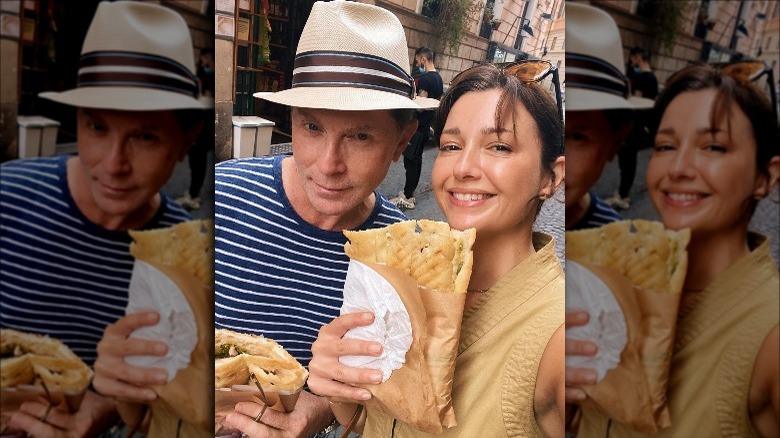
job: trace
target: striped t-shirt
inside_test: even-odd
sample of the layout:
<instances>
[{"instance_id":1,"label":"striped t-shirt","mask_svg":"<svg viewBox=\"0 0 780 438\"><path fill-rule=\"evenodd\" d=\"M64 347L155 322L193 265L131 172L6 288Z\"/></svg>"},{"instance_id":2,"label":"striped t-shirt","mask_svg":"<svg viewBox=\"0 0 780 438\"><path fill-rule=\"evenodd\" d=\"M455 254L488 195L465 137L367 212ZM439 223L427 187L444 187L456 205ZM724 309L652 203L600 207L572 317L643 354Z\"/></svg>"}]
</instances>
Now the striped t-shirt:
<instances>
[{"instance_id":1,"label":"striped t-shirt","mask_svg":"<svg viewBox=\"0 0 780 438\"><path fill-rule=\"evenodd\" d=\"M614 222L624 220L612 207L594 193L593 191L589 192L591 200L586 213L570 230L577 230L595 228Z\"/></svg>"},{"instance_id":2,"label":"striped t-shirt","mask_svg":"<svg viewBox=\"0 0 780 438\"><path fill-rule=\"evenodd\" d=\"M51 157L10 161L0 166L0 296L0 323L2 327L43 334L60 339L91 366L96 358L96 346L102 337L105 327L123 316L128 299L128 289L134 261L129 251L130 237L126 231L107 230L89 221L76 206L67 184L66 161L73 156ZM189 215L162 192L161 206L155 216L143 229L166 227L190 219Z\"/></svg>"},{"instance_id":3,"label":"striped t-shirt","mask_svg":"<svg viewBox=\"0 0 780 438\"><path fill-rule=\"evenodd\" d=\"M234 160L217 164L215 171L215 327L263 335L277 341L306 367L311 358L311 346L320 328L338 315L342 300L342 290L349 261L342 248L347 241L341 231L328 231L317 228L303 220L291 206L282 184L281 164L285 156L279 156ZM358 229L381 227L406 219L402 213L375 191L377 201L371 215Z\"/></svg>"}]
</instances>

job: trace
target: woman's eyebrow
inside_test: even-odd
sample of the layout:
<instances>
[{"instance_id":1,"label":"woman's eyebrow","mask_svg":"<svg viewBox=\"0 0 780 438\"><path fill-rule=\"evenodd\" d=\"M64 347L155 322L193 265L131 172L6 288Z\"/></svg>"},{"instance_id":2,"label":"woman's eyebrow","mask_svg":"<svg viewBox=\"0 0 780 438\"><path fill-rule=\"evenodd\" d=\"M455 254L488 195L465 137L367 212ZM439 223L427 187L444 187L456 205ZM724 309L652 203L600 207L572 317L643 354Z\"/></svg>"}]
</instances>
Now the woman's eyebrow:
<instances>
[{"instance_id":1,"label":"woman's eyebrow","mask_svg":"<svg viewBox=\"0 0 780 438\"><path fill-rule=\"evenodd\" d=\"M512 131L508 129L500 127L490 126L492 127L486 127L482 128L481 133L483 135L500 134L507 133L511 133Z\"/></svg>"}]
</instances>

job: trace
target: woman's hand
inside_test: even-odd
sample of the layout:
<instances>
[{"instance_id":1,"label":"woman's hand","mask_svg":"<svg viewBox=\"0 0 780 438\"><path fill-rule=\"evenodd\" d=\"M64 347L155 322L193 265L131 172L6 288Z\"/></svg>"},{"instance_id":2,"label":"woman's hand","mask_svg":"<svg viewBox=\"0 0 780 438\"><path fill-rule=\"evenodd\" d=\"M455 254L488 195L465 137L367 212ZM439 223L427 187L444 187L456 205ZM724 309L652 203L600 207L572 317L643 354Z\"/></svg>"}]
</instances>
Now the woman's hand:
<instances>
[{"instance_id":1,"label":"woman's hand","mask_svg":"<svg viewBox=\"0 0 780 438\"><path fill-rule=\"evenodd\" d=\"M163 369L138 367L125 362L125 356L136 355L165 356L168 349L166 342L129 338L130 334L140 327L156 325L159 319L159 314L151 311L126 315L107 327L102 338L97 347L98 356L94 366L95 373L93 384L96 390L103 395L109 396L121 401L145 403L155 399L157 394L147 386L167 383L167 371Z\"/></svg>"},{"instance_id":2,"label":"woman's hand","mask_svg":"<svg viewBox=\"0 0 780 438\"><path fill-rule=\"evenodd\" d=\"M581 386L595 384L598 376L596 370L589 368L579 368L567 366L565 372L566 386L565 395L567 403L578 403L586 399L587 395ZM598 346L593 341L579 340L566 338L565 345L565 352L566 356L595 356L598 350ZM589 314L583 310L566 311L565 324L567 329L586 325L589 320Z\"/></svg>"},{"instance_id":3,"label":"woman's hand","mask_svg":"<svg viewBox=\"0 0 780 438\"><path fill-rule=\"evenodd\" d=\"M350 367L339 363L339 357L348 355L367 356L379 356L382 352L382 345L376 342L352 339L343 339L344 334L352 328L369 325L374 321L374 316L371 312L341 315L320 329L318 337L312 346L313 357L309 364L309 370L310 374L308 380L309 389L314 393L323 396L334 397L340 400L346 400L360 402L370 399L371 395L369 391L353 386L359 384L377 384L382 382L382 372L377 370Z\"/></svg>"}]
</instances>

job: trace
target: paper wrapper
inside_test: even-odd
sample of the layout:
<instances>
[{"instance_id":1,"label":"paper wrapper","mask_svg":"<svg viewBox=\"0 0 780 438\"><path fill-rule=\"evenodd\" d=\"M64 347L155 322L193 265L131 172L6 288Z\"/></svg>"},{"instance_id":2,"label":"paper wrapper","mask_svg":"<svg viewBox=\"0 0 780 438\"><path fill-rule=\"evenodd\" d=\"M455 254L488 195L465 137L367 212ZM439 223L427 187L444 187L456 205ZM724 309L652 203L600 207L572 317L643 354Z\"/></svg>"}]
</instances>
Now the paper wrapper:
<instances>
[{"instance_id":1,"label":"paper wrapper","mask_svg":"<svg viewBox=\"0 0 780 438\"><path fill-rule=\"evenodd\" d=\"M264 402L260 393L256 386L252 385L235 385L231 388L216 389L214 394L215 406L215 437L230 436L234 434L235 430L223 428L223 424L226 417L229 413L233 412L236 404L240 402L253 402L263 406ZM262 388L268 402L269 408L282 412L292 412L296 404L300 394L301 389L294 391L279 391L272 389Z\"/></svg>"},{"instance_id":2,"label":"paper wrapper","mask_svg":"<svg viewBox=\"0 0 780 438\"><path fill-rule=\"evenodd\" d=\"M626 277L608 268L580 262L580 264L601 279L611 290L624 315L628 340L620 356L620 362L616 367L607 371L605 377L595 385L583 387L589 397L581 404L585 415L590 409L640 432L653 433L671 425L666 394L680 295L673 293L652 291L633 285ZM569 276L566 281L577 281Z\"/></svg>"},{"instance_id":3,"label":"paper wrapper","mask_svg":"<svg viewBox=\"0 0 780 438\"><path fill-rule=\"evenodd\" d=\"M395 268L371 263L364 263L386 279L398 293L408 313L412 328L412 342L402 367L393 371L389 378L381 384L360 386L371 392L372 398L366 402L367 409L378 409L421 431L437 434L457 424L452 403L451 393L465 298L465 294L435 291L418 285L410 276Z\"/></svg>"},{"instance_id":4,"label":"paper wrapper","mask_svg":"<svg viewBox=\"0 0 780 438\"><path fill-rule=\"evenodd\" d=\"M141 366L165 368L169 370L169 380L166 384L149 386L159 396L151 404L152 409L161 410L207 430L212 430L213 410L209 388L213 387L212 341L214 292L210 285L205 285L193 275L179 268L156 263L137 260L130 286L130 296L127 313L152 308L161 313L161 322L151 329L136 331L132 336L150 339L158 339L169 342L169 352L162 361L158 358L127 357L127 362L147 363ZM182 339L197 340L192 350L192 343L182 342ZM149 284L165 289L149 290Z\"/></svg>"}]
</instances>

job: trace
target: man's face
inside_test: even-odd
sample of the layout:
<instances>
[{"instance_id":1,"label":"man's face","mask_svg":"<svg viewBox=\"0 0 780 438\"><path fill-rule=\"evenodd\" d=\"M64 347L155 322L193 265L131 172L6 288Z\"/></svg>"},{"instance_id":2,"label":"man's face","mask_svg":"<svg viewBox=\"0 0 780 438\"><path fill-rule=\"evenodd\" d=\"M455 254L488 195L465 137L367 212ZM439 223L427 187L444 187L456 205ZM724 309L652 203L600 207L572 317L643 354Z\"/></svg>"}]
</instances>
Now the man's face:
<instances>
[{"instance_id":1,"label":"man's face","mask_svg":"<svg viewBox=\"0 0 780 438\"><path fill-rule=\"evenodd\" d=\"M169 178L177 161L185 157L194 136L184 133L173 111L123 111L79 108L77 114L78 166L81 184L77 189L83 188L87 199L86 208L94 209L94 216L84 212L88 217L129 216L148 208L154 197Z\"/></svg>"},{"instance_id":2,"label":"man's face","mask_svg":"<svg viewBox=\"0 0 780 438\"><path fill-rule=\"evenodd\" d=\"M391 162L398 159L417 125L412 123L401 133L389 110L365 111L342 111L301 108L292 108L292 135L293 153L299 183L305 194L305 205L296 208L313 209L310 213L321 216L340 217L348 216L364 203L385 177Z\"/></svg>"},{"instance_id":3,"label":"man's face","mask_svg":"<svg viewBox=\"0 0 780 438\"><path fill-rule=\"evenodd\" d=\"M565 191L567 208L573 205L586 194L591 187L597 182L607 161L611 160L616 150L616 143L622 141L613 130L603 111L572 111L567 113L565 126L566 138L566 162L571 164L567 167Z\"/></svg>"}]
</instances>

